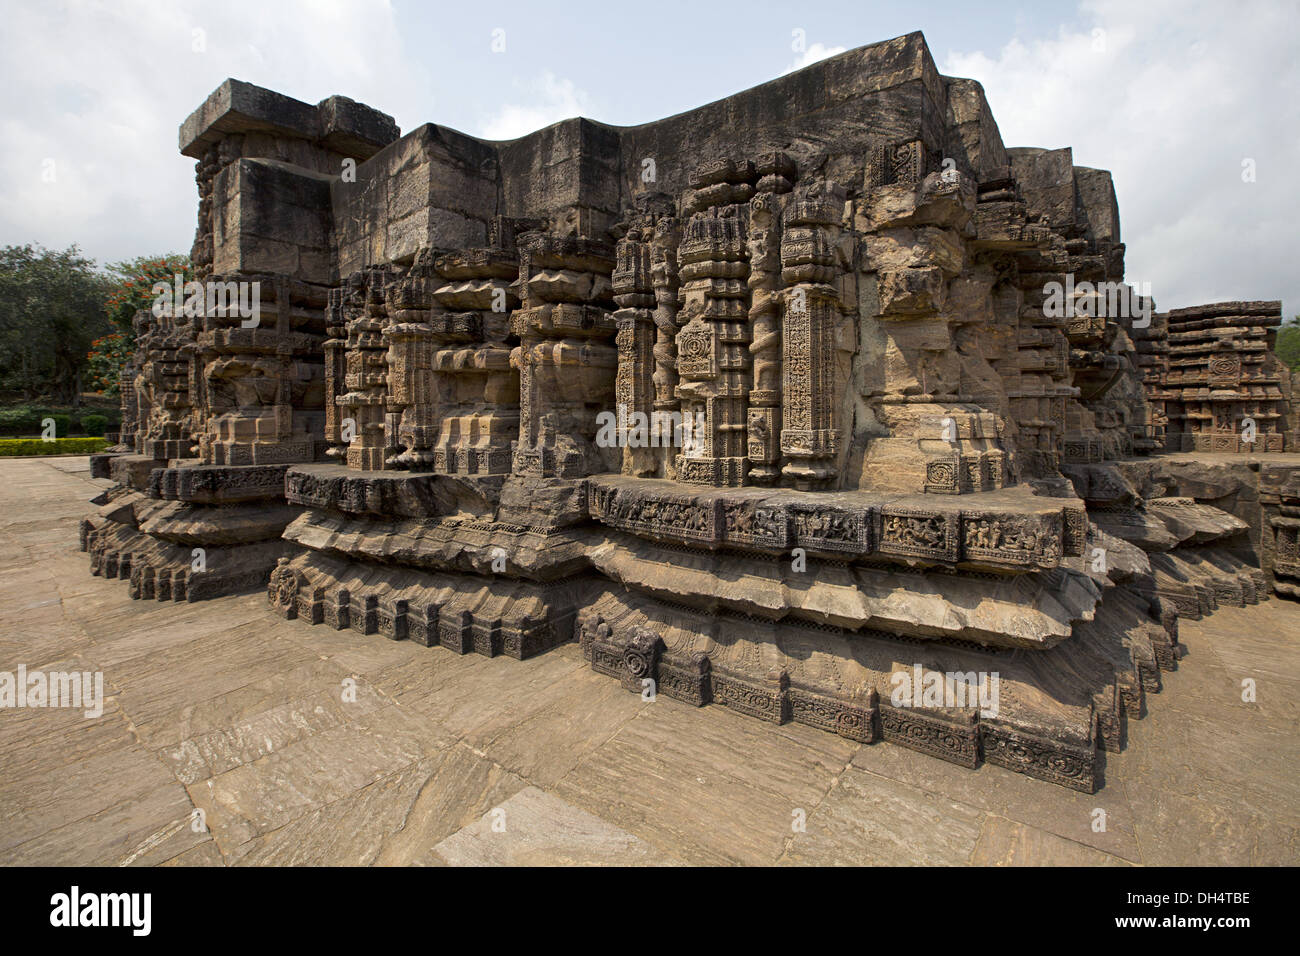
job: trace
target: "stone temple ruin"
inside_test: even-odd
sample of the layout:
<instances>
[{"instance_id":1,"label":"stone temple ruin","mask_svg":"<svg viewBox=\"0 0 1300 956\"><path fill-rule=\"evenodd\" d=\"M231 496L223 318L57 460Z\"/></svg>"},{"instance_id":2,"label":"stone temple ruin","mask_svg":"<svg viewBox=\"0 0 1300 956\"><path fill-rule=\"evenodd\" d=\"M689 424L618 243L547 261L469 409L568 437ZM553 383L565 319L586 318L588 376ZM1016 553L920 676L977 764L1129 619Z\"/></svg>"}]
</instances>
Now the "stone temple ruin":
<instances>
[{"instance_id":1,"label":"stone temple ruin","mask_svg":"<svg viewBox=\"0 0 1300 956\"><path fill-rule=\"evenodd\" d=\"M283 618L468 652L524 658L576 640L595 671L697 705L720 705L776 724L796 720L861 742L888 741L973 768L982 760L1088 792L1177 657L1177 620L1300 588L1300 469L1288 382L1269 351L1279 303L1237 303L1166 313L1124 283L1124 248L1110 173L1074 165L1070 149L1006 148L978 83L939 75L920 33L858 49L688 113L627 129L574 118L509 142L485 142L430 123L401 136L390 117L339 96L313 106L229 79L181 126L181 152L197 161L199 220L193 256L202 283L258 283L262 311L254 322L221 307L138 315L138 354L124 372L121 442L92 466L115 483L82 526L94 573L128 580L133 597L190 601L260 586ZM1237 441L1244 417L1258 424L1255 444ZM1207 460L1232 433L1231 462Z\"/></svg>"}]
</instances>

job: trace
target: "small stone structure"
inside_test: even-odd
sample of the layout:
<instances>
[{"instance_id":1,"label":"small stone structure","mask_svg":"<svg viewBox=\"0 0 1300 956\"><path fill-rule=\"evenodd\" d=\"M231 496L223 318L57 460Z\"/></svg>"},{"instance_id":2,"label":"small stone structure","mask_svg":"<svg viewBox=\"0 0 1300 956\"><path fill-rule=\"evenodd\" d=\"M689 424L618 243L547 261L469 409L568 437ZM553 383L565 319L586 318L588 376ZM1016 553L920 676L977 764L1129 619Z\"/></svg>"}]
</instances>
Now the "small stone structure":
<instances>
[{"instance_id":1,"label":"small stone structure","mask_svg":"<svg viewBox=\"0 0 1300 956\"><path fill-rule=\"evenodd\" d=\"M91 553L92 573L128 579L133 597L192 601L262 586L286 549L280 535L297 512L284 501L284 477L289 463L316 460L324 451L325 307L332 288L329 217L319 206L329 200L330 176L342 162L364 160L398 134L390 118L340 97L283 111L272 124L262 114L291 100L233 81L223 86L181 130L181 152L198 160L199 222L192 254L196 282L134 317L138 352L124 370L121 389L123 424L115 452L92 458L92 472L117 482L102 498L100 511L82 522L82 546Z\"/></svg>"},{"instance_id":2,"label":"small stone structure","mask_svg":"<svg viewBox=\"0 0 1300 956\"><path fill-rule=\"evenodd\" d=\"M593 668L628 687L871 742L882 739L970 767L984 760L1085 792L1100 784L1100 751L1122 747L1125 725L1176 662L1177 616L1262 599L1268 582L1253 562L1258 526L1151 474L1125 473L1122 462L1159 447L1170 382L1149 299L1124 284L1118 209L1109 173L1073 165L1071 150L1006 149L977 82L940 76L919 33L856 50L686 114L628 129L571 119L507 143L489 143L431 124L400 136L388 117L338 96L312 106L230 79L182 126L182 151L199 159L200 220L193 258L203 277L259 282L267 318L250 331L228 318L142 319L127 452L95 462L119 482L82 530L97 573L130 577L137 596L192 598L266 580L271 608L288 619L520 659L575 639ZM1292 574L1294 484L1278 489L1276 574ZM188 570L193 549L206 549L206 571Z\"/></svg>"},{"instance_id":3,"label":"small stone structure","mask_svg":"<svg viewBox=\"0 0 1300 956\"><path fill-rule=\"evenodd\" d=\"M1282 319L1280 301L1230 302L1173 310L1161 316L1161 328L1168 337L1166 374L1151 395L1163 403L1168 423L1164 449L1175 452L1273 453L1299 450L1291 404L1291 379L1289 370L1272 351Z\"/></svg>"}]
</instances>

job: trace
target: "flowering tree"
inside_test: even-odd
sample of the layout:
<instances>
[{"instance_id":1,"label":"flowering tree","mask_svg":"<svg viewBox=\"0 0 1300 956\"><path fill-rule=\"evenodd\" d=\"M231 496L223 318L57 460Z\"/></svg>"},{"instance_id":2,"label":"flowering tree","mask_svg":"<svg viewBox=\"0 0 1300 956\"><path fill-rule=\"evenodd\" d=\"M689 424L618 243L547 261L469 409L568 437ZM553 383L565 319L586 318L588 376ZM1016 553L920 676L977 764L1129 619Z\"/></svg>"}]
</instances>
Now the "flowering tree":
<instances>
[{"instance_id":1,"label":"flowering tree","mask_svg":"<svg viewBox=\"0 0 1300 956\"><path fill-rule=\"evenodd\" d=\"M112 397L119 395L119 377L121 369L128 360L133 350L133 345L129 336L122 332L115 331L94 340L88 353L87 380L88 388L98 394Z\"/></svg>"},{"instance_id":2,"label":"flowering tree","mask_svg":"<svg viewBox=\"0 0 1300 956\"><path fill-rule=\"evenodd\" d=\"M181 275L182 283L194 279L194 272L188 256L181 254L166 254L157 256L147 256L111 264L107 268L110 284L105 300L104 309L108 316L128 337L132 337L132 319L137 309L150 309L155 299L152 289L156 283L163 282L171 287L177 274Z\"/></svg>"},{"instance_id":3,"label":"flowering tree","mask_svg":"<svg viewBox=\"0 0 1300 956\"><path fill-rule=\"evenodd\" d=\"M120 371L135 349L133 317L137 310L151 308L156 297L151 290L160 281L171 287L179 273L182 283L194 279L194 273L188 256L183 254L166 254L155 256L145 256L112 264L106 267L109 283L104 300L104 312L119 330L94 340L88 355L90 376L89 387L97 393L112 396L118 394Z\"/></svg>"}]
</instances>

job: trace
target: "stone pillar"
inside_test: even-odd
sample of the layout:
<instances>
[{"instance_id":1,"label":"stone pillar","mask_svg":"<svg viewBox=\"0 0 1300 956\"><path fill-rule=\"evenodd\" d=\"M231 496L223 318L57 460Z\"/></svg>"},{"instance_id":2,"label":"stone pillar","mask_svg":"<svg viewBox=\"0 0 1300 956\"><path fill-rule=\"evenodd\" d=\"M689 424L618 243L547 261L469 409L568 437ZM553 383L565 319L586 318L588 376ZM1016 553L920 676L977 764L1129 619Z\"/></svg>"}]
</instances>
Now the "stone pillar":
<instances>
[{"instance_id":1,"label":"stone pillar","mask_svg":"<svg viewBox=\"0 0 1300 956\"><path fill-rule=\"evenodd\" d=\"M329 290L326 323L327 339L324 344L325 395L324 400L326 457L338 460L345 459L347 442L343 439L342 428L343 411L337 401L346 391L347 322L346 305L349 297L356 294L361 278L361 273L354 273L343 286Z\"/></svg>"},{"instance_id":2,"label":"stone pillar","mask_svg":"<svg viewBox=\"0 0 1300 956\"><path fill-rule=\"evenodd\" d=\"M616 265L611 277L614 299L619 308L614 314L617 327L618 370L615 388L618 442L623 449L623 473L661 478L664 470L660 447L671 447L674 436L672 428L654 417L657 399L655 377L658 372L655 350L657 332L656 311L661 305L655 289L654 266L656 219L671 217L672 200L664 194L649 194L639 198L638 207L628 213L620 228L626 230L616 248Z\"/></svg>"},{"instance_id":3,"label":"stone pillar","mask_svg":"<svg viewBox=\"0 0 1300 956\"><path fill-rule=\"evenodd\" d=\"M387 321L384 293L391 267L384 265L374 265L365 270L364 297L360 313L349 319L345 371L345 385L348 391L337 400L353 423L353 435L347 450L346 461L349 468L360 470L383 470L388 456L386 452L386 350L382 335Z\"/></svg>"},{"instance_id":4,"label":"stone pillar","mask_svg":"<svg viewBox=\"0 0 1300 956\"><path fill-rule=\"evenodd\" d=\"M167 313L157 316L143 310L137 316L137 330L144 329L140 338L144 355L137 387L147 399L147 414L141 414L139 450L141 454L159 461L189 457L193 447L189 373L195 329L193 320L186 316Z\"/></svg>"},{"instance_id":5,"label":"stone pillar","mask_svg":"<svg viewBox=\"0 0 1300 956\"><path fill-rule=\"evenodd\" d=\"M717 486L743 486L748 466L746 435L746 401L749 390L749 312L747 227L755 174L753 164L724 161L702 164L689 179L695 191L687 206L695 212L684 228L678 255L683 304L677 343L679 383L676 390L690 443L676 459L677 478L686 482Z\"/></svg>"},{"instance_id":6,"label":"stone pillar","mask_svg":"<svg viewBox=\"0 0 1300 956\"><path fill-rule=\"evenodd\" d=\"M135 381L138 373L134 353L124 364L119 374L119 395L121 419L117 444L109 451L128 453L135 451L138 406L135 391Z\"/></svg>"},{"instance_id":7,"label":"stone pillar","mask_svg":"<svg viewBox=\"0 0 1300 956\"><path fill-rule=\"evenodd\" d=\"M782 333L783 361L783 400L780 451L788 460L781 472L799 488L822 487L836 477L835 461L838 450L837 393L835 343L839 306L837 248L846 191L834 183L816 181L800 188L786 211L786 226L781 239L784 318Z\"/></svg>"},{"instance_id":8,"label":"stone pillar","mask_svg":"<svg viewBox=\"0 0 1300 956\"><path fill-rule=\"evenodd\" d=\"M613 247L597 240L532 233L520 237L520 270L518 284L522 307L512 315L512 328L521 341L510 359L520 373L520 423L513 470L516 474L538 477L575 478L620 467L618 448L602 449L596 445L599 412L611 410L617 366L617 351L610 343L617 328L611 314L612 292L609 276L615 263Z\"/></svg>"},{"instance_id":9,"label":"stone pillar","mask_svg":"<svg viewBox=\"0 0 1300 956\"><path fill-rule=\"evenodd\" d=\"M659 445L659 477L669 477L673 472L674 443L680 431L673 426L673 419L680 421L680 403L676 396L678 379L676 342L679 282L677 264L678 247L680 242L680 221L672 216L657 220L650 246L652 282L655 296L654 392L654 411L660 416L651 426L656 429L655 438Z\"/></svg>"},{"instance_id":10,"label":"stone pillar","mask_svg":"<svg viewBox=\"0 0 1300 956\"><path fill-rule=\"evenodd\" d=\"M417 253L409 270L391 282L386 292L390 323L382 334L387 345L387 414L396 421L395 450L385 462L387 468L422 470L431 466L434 459L432 448L437 436L436 408L433 403L432 369L434 348L432 331L428 326L433 291L437 281L431 251L423 249Z\"/></svg>"},{"instance_id":11,"label":"stone pillar","mask_svg":"<svg viewBox=\"0 0 1300 956\"><path fill-rule=\"evenodd\" d=\"M445 474L505 474L510 471L511 443L519 433L518 375L510 365L509 314L520 302L510 287L519 270L517 253L502 245L513 245L513 237L499 237L497 247L471 249L439 256L435 261L440 281L433 295L436 308L430 321L434 340L432 388L437 394L439 428L434 455L434 471Z\"/></svg>"},{"instance_id":12,"label":"stone pillar","mask_svg":"<svg viewBox=\"0 0 1300 956\"><path fill-rule=\"evenodd\" d=\"M748 282L751 298L749 313L751 336L749 347L752 364L751 388L748 394L747 437L749 482L759 485L775 484L779 479L782 379L781 309L780 305L782 201L777 197L792 190L795 171L794 163L784 153L772 153L761 158L755 167L760 177L756 196L751 200L748 239L750 270Z\"/></svg>"}]
</instances>

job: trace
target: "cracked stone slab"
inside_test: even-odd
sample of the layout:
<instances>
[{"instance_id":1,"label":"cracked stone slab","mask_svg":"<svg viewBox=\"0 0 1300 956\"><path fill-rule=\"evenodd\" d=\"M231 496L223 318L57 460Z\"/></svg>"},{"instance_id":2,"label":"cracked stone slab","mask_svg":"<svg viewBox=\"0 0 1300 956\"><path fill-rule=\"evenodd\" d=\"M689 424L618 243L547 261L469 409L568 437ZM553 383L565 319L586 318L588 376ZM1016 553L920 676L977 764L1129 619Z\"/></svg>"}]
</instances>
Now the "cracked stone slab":
<instances>
[{"instance_id":1,"label":"cracked stone slab","mask_svg":"<svg viewBox=\"0 0 1300 956\"><path fill-rule=\"evenodd\" d=\"M676 865L678 861L630 833L535 787L526 787L478 820L437 844L433 852L441 862L456 866L523 866Z\"/></svg>"},{"instance_id":2,"label":"cracked stone slab","mask_svg":"<svg viewBox=\"0 0 1300 956\"><path fill-rule=\"evenodd\" d=\"M279 828L314 809L340 799L403 768L453 741L431 722L388 705L359 716L354 722L301 739L280 750L188 787L192 800L206 815L209 827L226 855L245 842Z\"/></svg>"},{"instance_id":3,"label":"cracked stone slab","mask_svg":"<svg viewBox=\"0 0 1300 956\"><path fill-rule=\"evenodd\" d=\"M233 850L231 856L238 865L402 865L433 862L430 851L440 840L475 821L526 787L526 781L459 743L428 756L407 767L306 814Z\"/></svg>"},{"instance_id":4,"label":"cracked stone slab","mask_svg":"<svg viewBox=\"0 0 1300 956\"><path fill-rule=\"evenodd\" d=\"M807 813L804 832L792 832L780 862L807 865L863 866L882 865L956 865L969 863L982 828L985 813L975 808L894 780L849 768L838 779L823 802Z\"/></svg>"}]
</instances>

